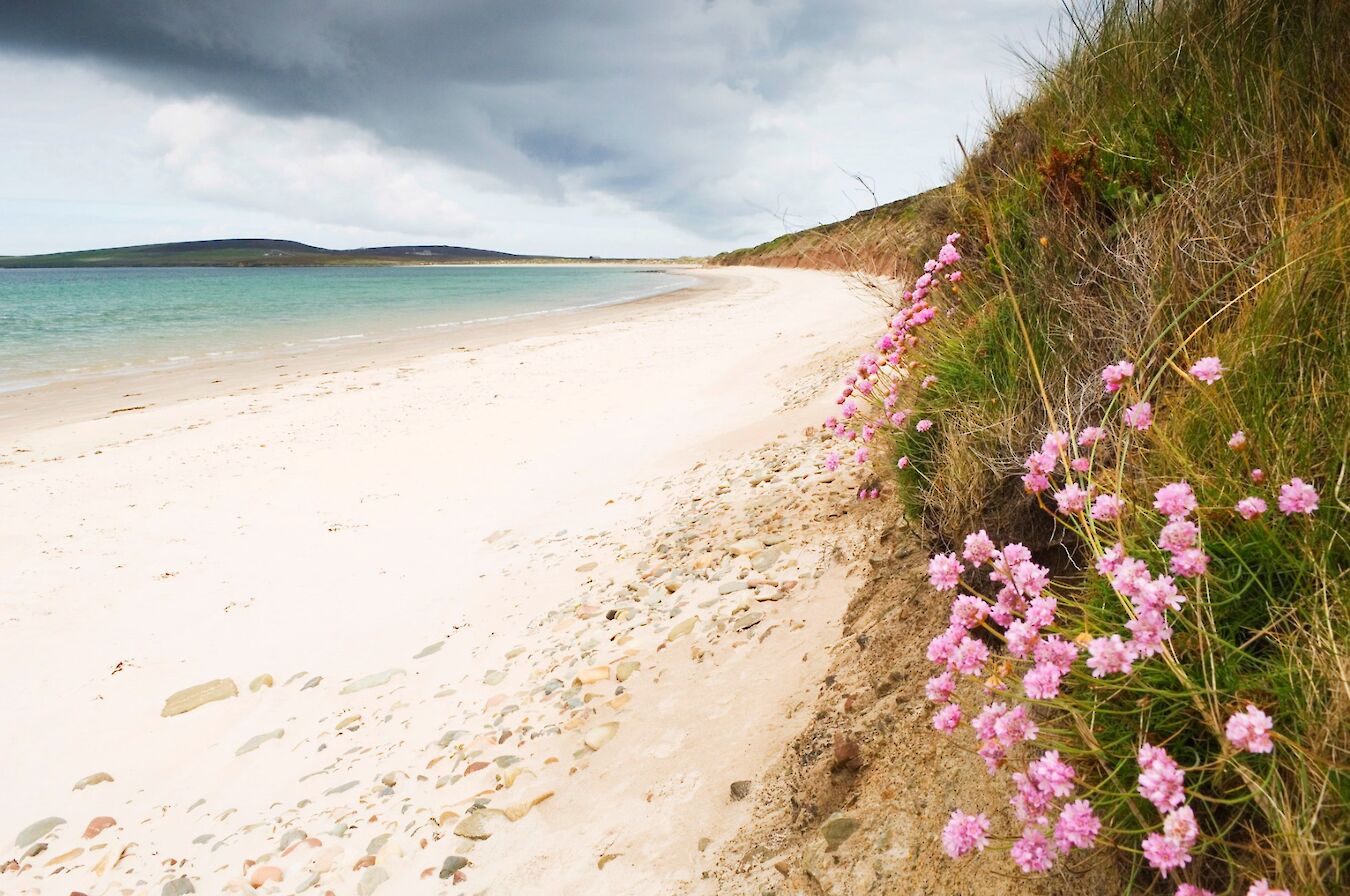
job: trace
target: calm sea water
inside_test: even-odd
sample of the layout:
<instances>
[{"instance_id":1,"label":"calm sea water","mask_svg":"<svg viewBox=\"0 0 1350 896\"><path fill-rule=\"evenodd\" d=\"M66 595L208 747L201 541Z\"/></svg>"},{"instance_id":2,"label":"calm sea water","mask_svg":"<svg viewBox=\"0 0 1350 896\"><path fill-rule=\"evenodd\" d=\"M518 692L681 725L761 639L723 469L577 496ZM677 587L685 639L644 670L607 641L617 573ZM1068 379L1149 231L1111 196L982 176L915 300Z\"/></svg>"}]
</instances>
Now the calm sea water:
<instances>
[{"instance_id":1,"label":"calm sea water","mask_svg":"<svg viewBox=\"0 0 1350 896\"><path fill-rule=\"evenodd\" d=\"M315 346L346 340L368 339L484 321L545 314L627 301L693 285L693 277L638 268L458 266L375 268L307 268L0 270L0 392L112 370L170 366L200 359Z\"/></svg>"}]
</instances>

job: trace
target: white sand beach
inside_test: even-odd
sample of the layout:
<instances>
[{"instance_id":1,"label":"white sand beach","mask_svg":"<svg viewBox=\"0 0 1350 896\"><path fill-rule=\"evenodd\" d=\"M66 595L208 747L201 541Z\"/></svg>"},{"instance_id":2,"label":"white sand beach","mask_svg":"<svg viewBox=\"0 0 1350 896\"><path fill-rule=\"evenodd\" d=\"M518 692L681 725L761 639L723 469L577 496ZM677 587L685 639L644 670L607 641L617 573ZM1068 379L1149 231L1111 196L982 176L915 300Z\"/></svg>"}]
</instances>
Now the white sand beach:
<instances>
[{"instance_id":1,"label":"white sand beach","mask_svg":"<svg viewBox=\"0 0 1350 896\"><path fill-rule=\"evenodd\" d=\"M715 269L698 272L705 286L673 296L521 325L74 385L0 397L0 552L0 677L8 683L0 822L0 893L441 893L679 893L698 886L701 856L744 821L730 785L754 780L803 722L854 582L848 574L868 537L849 479L823 471L829 444L806 432L827 414L841 363L864 347L882 313L840 276L803 270ZM164 716L170 694L215 680L222 699Z\"/></svg>"}]
</instances>

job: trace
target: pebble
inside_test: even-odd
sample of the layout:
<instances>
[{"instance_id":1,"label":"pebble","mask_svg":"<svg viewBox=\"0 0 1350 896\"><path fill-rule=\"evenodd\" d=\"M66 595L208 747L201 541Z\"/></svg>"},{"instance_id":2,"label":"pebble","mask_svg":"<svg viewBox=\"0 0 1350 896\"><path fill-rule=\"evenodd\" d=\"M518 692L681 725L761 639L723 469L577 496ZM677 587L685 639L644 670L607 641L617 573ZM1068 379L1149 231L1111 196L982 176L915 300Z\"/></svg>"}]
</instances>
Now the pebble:
<instances>
[{"instance_id":1,"label":"pebble","mask_svg":"<svg viewBox=\"0 0 1350 896\"><path fill-rule=\"evenodd\" d=\"M493 669L484 674L483 684L490 686L494 686L500 684L506 677L507 672Z\"/></svg>"},{"instance_id":2,"label":"pebble","mask_svg":"<svg viewBox=\"0 0 1350 896\"><path fill-rule=\"evenodd\" d=\"M751 787L751 782L748 780L735 781L731 784L729 790L731 801L739 801L745 798L749 794Z\"/></svg>"},{"instance_id":3,"label":"pebble","mask_svg":"<svg viewBox=\"0 0 1350 896\"><path fill-rule=\"evenodd\" d=\"M609 665L600 665L591 667L583 670L574 678L573 685L586 685L609 679L611 671Z\"/></svg>"},{"instance_id":4,"label":"pebble","mask_svg":"<svg viewBox=\"0 0 1350 896\"><path fill-rule=\"evenodd\" d=\"M185 875L165 883L161 891L161 896L185 896L196 892L192 881Z\"/></svg>"},{"instance_id":5,"label":"pebble","mask_svg":"<svg viewBox=\"0 0 1350 896\"><path fill-rule=\"evenodd\" d=\"M99 816L92 819L87 826L83 834L83 839L92 839L97 836L104 830L114 825L116 821L110 816Z\"/></svg>"},{"instance_id":6,"label":"pebble","mask_svg":"<svg viewBox=\"0 0 1350 896\"><path fill-rule=\"evenodd\" d=\"M462 856L454 855L450 855L445 860L440 869L438 876L442 879L448 879L456 872L462 869L468 865L468 859Z\"/></svg>"},{"instance_id":7,"label":"pebble","mask_svg":"<svg viewBox=\"0 0 1350 896\"><path fill-rule=\"evenodd\" d=\"M284 874L280 868L272 865L258 865L251 871L249 878L249 883L256 891L268 883L279 882L284 879Z\"/></svg>"},{"instance_id":8,"label":"pebble","mask_svg":"<svg viewBox=\"0 0 1350 896\"><path fill-rule=\"evenodd\" d=\"M698 616L691 616L674 626L667 635L666 642L672 642L690 633L698 620Z\"/></svg>"},{"instance_id":9,"label":"pebble","mask_svg":"<svg viewBox=\"0 0 1350 896\"><path fill-rule=\"evenodd\" d=\"M624 682L635 672L641 669L641 662L632 659L619 662L616 668L615 675L616 680L620 682Z\"/></svg>"},{"instance_id":10,"label":"pebble","mask_svg":"<svg viewBox=\"0 0 1350 896\"><path fill-rule=\"evenodd\" d=\"M835 850L858 830L860 823L855 819L837 812L825 821L820 830L828 846L829 851Z\"/></svg>"},{"instance_id":11,"label":"pebble","mask_svg":"<svg viewBox=\"0 0 1350 896\"><path fill-rule=\"evenodd\" d=\"M254 693L259 692L263 687L270 688L274 686L274 681L273 676L269 673L262 673L250 682L249 686L249 690Z\"/></svg>"},{"instance_id":12,"label":"pebble","mask_svg":"<svg viewBox=\"0 0 1350 896\"><path fill-rule=\"evenodd\" d=\"M732 580L722 582L718 588L718 593L722 595L730 594L747 588L748 584L742 580Z\"/></svg>"},{"instance_id":13,"label":"pebble","mask_svg":"<svg viewBox=\"0 0 1350 896\"><path fill-rule=\"evenodd\" d=\"M376 865L365 870L359 881L357 889L358 896L369 896L380 886L389 879L389 873L383 868Z\"/></svg>"},{"instance_id":14,"label":"pebble","mask_svg":"<svg viewBox=\"0 0 1350 896\"><path fill-rule=\"evenodd\" d=\"M20 848L28 847L49 833L57 827L65 823L65 819L55 816L51 816L35 822L20 831L15 840L15 845Z\"/></svg>"},{"instance_id":15,"label":"pebble","mask_svg":"<svg viewBox=\"0 0 1350 896\"><path fill-rule=\"evenodd\" d=\"M258 734L251 738L238 748L236 752L236 756L241 756L255 750L261 745L266 742L273 739L281 739L284 735L284 729L279 728L269 732Z\"/></svg>"},{"instance_id":16,"label":"pebble","mask_svg":"<svg viewBox=\"0 0 1350 896\"><path fill-rule=\"evenodd\" d=\"M609 722L589 729L584 736L584 744L593 751L598 751L616 735L619 729L619 722Z\"/></svg>"},{"instance_id":17,"label":"pebble","mask_svg":"<svg viewBox=\"0 0 1350 896\"><path fill-rule=\"evenodd\" d=\"M395 677L406 674L402 668L392 668L381 672L370 675L352 682L342 688L340 693L345 695L355 693L366 689L385 685Z\"/></svg>"},{"instance_id":18,"label":"pebble","mask_svg":"<svg viewBox=\"0 0 1350 896\"><path fill-rule=\"evenodd\" d=\"M76 791L105 782L111 782L114 780L111 775L105 772L97 772L97 773L87 776L77 781L73 787Z\"/></svg>"},{"instance_id":19,"label":"pebble","mask_svg":"<svg viewBox=\"0 0 1350 896\"><path fill-rule=\"evenodd\" d=\"M309 680L302 686L301 691L304 691L318 686L323 681L322 676L315 676Z\"/></svg>"},{"instance_id":20,"label":"pebble","mask_svg":"<svg viewBox=\"0 0 1350 896\"><path fill-rule=\"evenodd\" d=\"M761 622L764 617L763 612L749 612L737 618L733 626L734 630L740 631L751 627Z\"/></svg>"},{"instance_id":21,"label":"pebble","mask_svg":"<svg viewBox=\"0 0 1350 896\"><path fill-rule=\"evenodd\" d=\"M460 820L453 830L456 835L474 840L486 840L492 835L488 829L486 813L479 811L471 813Z\"/></svg>"},{"instance_id":22,"label":"pebble","mask_svg":"<svg viewBox=\"0 0 1350 896\"><path fill-rule=\"evenodd\" d=\"M413 659L420 659L431 655L441 650L445 646L445 641L437 641L421 649L418 653L414 655Z\"/></svg>"},{"instance_id":23,"label":"pebble","mask_svg":"<svg viewBox=\"0 0 1350 896\"><path fill-rule=\"evenodd\" d=\"M763 543L756 539L750 538L746 538L735 542L729 546L728 551L734 556L743 556L763 549Z\"/></svg>"},{"instance_id":24,"label":"pebble","mask_svg":"<svg viewBox=\"0 0 1350 896\"><path fill-rule=\"evenodd\" d=\"M205 704L238 696L237 687L231 679L225 678L210 681L178 691L168 697L161 712L161 717L170 717L188 712Z\"/></svg>"}]
</instances>

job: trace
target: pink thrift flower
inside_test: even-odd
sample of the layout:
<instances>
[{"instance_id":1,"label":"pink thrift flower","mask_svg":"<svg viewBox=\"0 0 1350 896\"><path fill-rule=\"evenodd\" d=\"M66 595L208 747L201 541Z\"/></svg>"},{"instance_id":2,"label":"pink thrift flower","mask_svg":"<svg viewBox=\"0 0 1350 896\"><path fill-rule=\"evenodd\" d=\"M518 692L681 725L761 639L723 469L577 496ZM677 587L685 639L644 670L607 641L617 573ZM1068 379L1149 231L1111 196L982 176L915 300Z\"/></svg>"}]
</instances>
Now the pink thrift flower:
<instances>
[{"instance_id":1,"label":"pink thrift flower","mask_svg":"<svg viewBox=\"0 0 1350 896\"><path fill-rule=\"evenodd\" d=\"M1122 361L1109 365L1102 370L1101 376L1107 392L1118 392L1124 380L1132 376L1135 371L1134 365L1128 361Z\"/></svg>"},{"instance_id":2,"label":"pink thrift flower","mask_svg":"<svg viewBox=\"0 0 1350 896\"><path fill-rule=\"evenodd\" d=\"M1227 443L1229 448L1236 450L1240 450L1246 447L1247 442L1247 438L1243 430L1238 430L1233 433Z\"/></svg>"},{"instance_id":3,"label":"pink thrift flower","mask_svg":"<svg viewBox=\"0 0 1350 896\"><path fill-rule=\"evenodd\" d=\"M1174 519L1164 526L1160 532L1158 543L1160 548L1173 554L1177 554L1196 546L1199 534L1199 527L1191 521L1183 519Z\"/></svg>"},{"instance_id":4,"label":"pink thrift flower","mask_svg":"<svg viewBox=\"0 0 1350 896\"><path fill-rule=\"evenodd\" d=\"M1075 771L1070 765L1062 760L1057 750L1049 750L1028 765L1027 777L1040 789L1061 798L1071 795L1075 787Z\"/></svg>"},{"instance_id":5,"label":"pink thrift flower","mask_svg":"<svg viewBox=\"0 0 1350 896\"><path fill-rule=\"evenodd\" d=\"M1184 481L1179 481L1164 486L1155 493L1154 507L1161 513L1173 520L1186 518L1197 509L1198 503L1190 486Z\"/></svg>"},{"instance_id":6,"label":"pink thrift flower","mask_svg":"<svg viewBox=\"0 0 1350 896\"><path fill-rule=\"evenodd\" d=\"M937 382L937 376L931 374L924 377L920 384L920 389L927 389Z\"/></svg>"},{"instance_id":7,"label":"pink thrift flower","mask_svg":"<svg viewBox=\"0 0 1350 896\"><path fill-rule=\"evenodd\" d=\"M1058 511L1062 514L1068 515L1082 512L1086 506L1088 495L1087 491L1075 483L1070 483L1054 494Z\"/></svg>"},{"instance_id":8,"label":"pink thrift flower","mask_svg":"<svg viewBox=\"0 0 1350 896\"><path fill-rule=\"evenodd\" d=\"M961 720L961 709L958 703L949 703L934 714L932 721L933 728L939 732L952 733L957 729Z\"/></svg>"},{"instance_id":9,"label":"pink thrift flower","mask_svg":"<svg viewBox=\"0 0 1350 896\"><path fill-rule=\"evenodd\" d=\"M1069 465L1074 472L1083 473L1090 471L1091 467L1091 459L1087 457L1079 457L1073 459Z\"/></svg>"},{"instance_id":10,"label":"pink thrift flower","mask_svg":"<svg viewBox=\"0 0 1350 896\"><path fill-rule=\"evenodd\" d=\"M1273 721L1270 716L1252 704L1248 704L1245 712L1232 714L1226 724L1226 737L1238 749L1253 753L1269 753L1274 749L1270 733L1273 728Z\"/></svg>"},{"instance_id":11,"label":"pink thrift flower","mask_svg":"<svg viewBox=\"0 0 1350 896\"><path fill-rule=\"evenodd\" d=\"M1016 620L1007 626L1004 635L1007 652L1012 656L1020 659L1025 658L1031 653L1039 637L1039 633L1037 627L1023 620Z\"/></svg>"},{"instance_id":12,"label":"pink thrift flower","mask_svg":"<svg viewBox=\"0 0 1350 896\"><path fill-rule=\"evenodd\" d=\"M1058 696L1062 672L1054 666L1043 664L1036 664L1025 675L1023 679L1024 692L1029 699L1038 700L1053 700Z\"/></svg>"},{"instance_id":13,"label":"pink thrift flower","mask_svg":"<svg viewBox=\"0 0 1350 896\"><path fill-rule=\"evenodd\" d=\"M1038 473L1028 473L1023 476L1022 480L1025 490L1031 493L1038 493L1047 490L1050 486L1049 480L1044 474Z\"/></svg>"},{"instance_id":14,"label":"pink thrift flower","mask_svg":"<svg viewBox=\"0 0 1350 896\"><path fill-rule=\"evenodd\" d=\"M1012 569L1012 584L1020 594L1030 597L1039 596L1049 583L1049 573L1048 569L1029 560L1021 560Z\"/></svg>"},{"instance_id":15,"label":"pink thrift flower","mask_svg":"<svg viewBox=\"0 0 1350 896\"><path fill-rule=\"evenodd\" d=\"M1090 848L1094 845L1102 825L1087 800L1080 800L1064 805L1054 829L1054 840L1060 851L1067 853L1071 848Z\"/></svg>"},{"instance_id":16,"label":"pink thrift flower","mask_svg":"<svg viewBox=\"0 0 1350 896\"><path fill-rule=\"evenodd\" d=\"M994 724L994 736L1004 748L1010 748L1021 742L1035 740L1038 735L1038 727L1029 717L1024 705L1019 705L995 719Z\"/></svg>"},{"instance_id":17,"label":"pink thrift flower","mask_svg":"<svg viewBox=\"0 0 1350 896\"><path fill-rule=\"evenodd\" d=\"M1039 641L1033 648L1033 654L1037 664L1054 667L1062 674L1067 674L1078 655L1078 647L1072 642L1064 640L1058 635L1052 635Z\"/></svg>"},{"instance_id":18,"label":"pink thrift flower","mask_svg":"<svg viewBox=\"0 0 1350 896\"><path fill-rule=\"evenodd\" d=\"M985 707L972 722L972 726L979 738L983 740L996 739L996 724L1007 712L1007 706L1001 702L993 702Z\"/></svg>"},{"instance_id":19,"label":"pink thrift flower","mask_svg":"<svg viewBox=\"0 0 1350 896\"><path fill-rule=\"evenodd\" d=\"M1250 471L1250 477L1253 483L1257 483L1258 484L1264 481L1265 475L1262 469L1259 468L1255 468Z\"/></svg>"},{"instance_id":20,"label":"pink thrift flower","mask_svg":"<svg viewBox=\"0 0 1350 896\"><path fill-rule=\"evenodd\" d=\"M960 641L967 636L966 630L960 627L952 626L931 640L927 648L927 657L930 662L945 665L949 663L952 655Z\"/></svg>"},{"instance_id":21,"label":"pink thrift flower","mask_svg":"<svg viewBox=\"0 0 1350 896\"><path fill-rule=\"evenodd\" d=\"M1204 382L1211 385L1221 378L1224 369L1218 357L1208 356L1201 359L1190 368L1191 375Z\"/></svg>"},{"instance_id":22,"label":"pink thrift flower","mask_svg":"<svg viewBox=\"0 0 1350 896\"><path fill-rule=\"evenodd\" d=\"M825 467L830 471L836 471L840 464L840 456L838 452L830 452L825 461Z\"/></svg>"},{"instance_id":23,"label":"pink thrift flower","mask_svg":"<svg viewBox=\"0 0 1350 896\"><path fill-rule=\"evenodd\" d=\"M928 566L929 579L933 587L940 591L947 591L954 590L959 582L959 577L965 569L954 553L933 555Z\"/></svg>"},{"instance_id":24,"label":"pink thrift flower","mask_svg":"<svg viewBox=\"0 0 1350 896\"><path fill-rule=\"evenodd\" d=\"M1140 768L1138 791L1161 812L1166 813L1181 806L1184 801L1184 773L1163 748L1144 743L1137 754Z\"/></svg>"},{"instance_id":25,"label":"pink thrift flower","mask_svg":"<svg viewBox=\"0 0 1350 896\"><path fill-rule=\"evenodd\" d=\"M982 851L988 844L989 819L983 813L972 815L957 810L952 812L948 822L944 828L941 837L944 849L951 858L957 858L972 851Z\"/></svg>"},{"instance_id":26,"label":"pink thrift flower","mask_svg":"<svg viewBox=\"0 0 1350 896\"><path fill-rule=\"evenodd\" d=\"M842 413L845 419L851 419L856 414L858 409L856 403L850 400L842 404Z\"/></svg>"},{"instance_id":27,"label":"pink thrift flower","mask_svg":"<svg viewBox=\"0 0 1350 896\"><path fill-rule=\"evenodd\" d=\"M946 276L950 283L959 283L963 278L963 273L959 270L954 270Z\"/></svg>"},{"instance_id":28,"label":"pink thrift flower","mask_svg":"<svg viewBox=\"0 0 1350 896\"><path fill-rule=\"evenodd\" d=\"M1085 427L1081 432L1078 438L1078 444L1082 447L1091 447L1106 438L1106 431L1101 427Z\"/></svg>"},{"instance_id":29,"label":"pink thrift flower","mask_svg":"<svg viewBox=\"0 0 1350 896\"><path fill-rule=\"evenodd\" d=\"M901 470L906 469L909 465L909 460L907 456L903 455L897 459L897 469Z\"/></svg>"},{"instance_id":30,"label":"pink thrift flower","mask_svg":"<svg viewBox=\"0 0 1350 896\"><path fill-rule=\"evenodd\" d=\"M951 232L945 238L945 244L952 245L962 237L961 232Z\"/></svg>"},{"instance_id":31,"label":"pink thrift flower","mask_svg":"<svg viewBox=\"0 0 1350 896\"><path fill-rule=\"evenodd\" d=\"M1153 411L1150 403L1145 401L1137 403L1125 409L1123 416L1125 424L1141 431L1149 429L1153 421Z\"/></svg>"},{"instance_id":32,"label":"pink thrift flower","mask_svg":"<svg viewBox=\"0 0 1350 896\"><path fill-rule=\"evenodd\" d=\"M1096 569L1099 574L1105 576L1113 576L1118 569L1122 561L1125 557L1123 544L1117 543L1096 559Z\"/></svg>"},{"instance_id":33,"label":"pink thrift flower","mask_svg":"<svg viewBox=\"0 0 1350 896\"><path fill-rule=\"evenodd\" d=\"M952 244L945 244L939 251L937 259L940 264L949 265L953 264L962 258Z\"/></svg>"},{"instance_id":34,"label":"pink thrift flower","mask_svg":"<svg viewBox=\"0 0 1350 896\"><path fill-rule=\"evenodd\" d=\"M862 464L866 463L869 457L869 452L867 448L862 447L857 450L855 456L855 460L858 464Z\"/></svg>"},{"instance_id":35,"label":"pink thrift flower","mask_svg":"<svg viewBox=\"0 0 1350 896\"><path fill-rule=\"evenodd\" d=\"M1235 507L1236 511L1246 520L1250 520L1266 512L1268 508L1267 504L1263 499L1253 496L1249 496L1238 501Z\"/></svg>"},{"instance_id":36,"label":"pink thrift flower","mask_svg":"<svg viewBox=\"0 0 1350 896\"><path fill-rule=\"evenodd\" d=\"M956 682L953 674L949 671L945 671L939 675L932 677L927 681L925 689L928 700L937 703L945 703L949 701L955 690Z\"/></svg>"},{"instance_id":37,"label":"pink thrift flower","mask_svg":"<svg viewBox=\"0 0 1350 896\"><path fill-rule=\"evenodd\" d=\"M975 566L981 565L991 560L996 552L996 547L984 529L976 533L971 533L966 536L962 555L966 561Z\"/></svg>"},{"instance_id":38,"label":"pink thrift flower","mask_svg":"<svg viewBox=\"0 0 1350 896\"><path fill-rule=\"evenodd\" d=\"M967 630L973 629L982 623L989 613L989 606L983 599L973 595L968 594L957 597L953 602L949 622L954 627L958 626Z\"/></svg>"},{"instance_id":39,"label":"pink thrift flower","mask_svg":"<svg viewBox=\"0 0 1350 896\"><path fill-rule=\"evenodd\" d=\"M1101 494L1094 499L1091 510L1092 519L1105 522L1113 521L1119 518L1125 502L1122 498L1109 494Z\"/></svg>"},{"instance_id":40,"label":"pink thrift flower","mask_svg":"<svg viewBox=\"0 0 1350 896\"><path fill-rule=\"evenodd\" d=\"M1198 840L1199 830L1193 810L1188 806L1184 806L1167 814L1164 819L1163 832L1165 836L1187 849L1192 848Z\"/></svg>"},{"instance_id":41,"label":"pink thrift flower","mask_svg":"<svg viewBox=\"0 0 1350 896\"><path fill-rule=\"evenodd\" d=\"M1175 896L1217 896L1213 892L1188 883L1183 883L1178 886Z\"/></svg>"},{"instance_id":42,"label":"pink thrift flower","mask_svg":"<svg viewBox=\"0 0 1350 896\"><path fill-rule=\"evenodd\" d=\"M1024 830L1022 837L1012 846L1011 855L1014 861L1024 873L1043 872L1052 867L1055 857L1054 848L1042 831L1034 827L1029 827Z\"/></svg>"},{"instance_id":43,"label":"pink thrift flower","mask_svg":"<svg viewBox=\"0 0 1350 896\"><path fill-rule=\"evenodd\" d=\"M1025 619L1028 624L1038 629L1053 624L1057 607L1057 600L1051 596L1040 596L1031 600Z\"/></svg>"},{"instance_id":44,"label":"pink thrift flower","mask_svg":"<svg viewBox=\"0 0 1350 896\"><path fill-rule=\"evenodd\" d=\"M1178 575L1185 577L1196 577L1205 575L1210 559L1203 551L1197 548L1191 548L1173 556L1170 565L1171 570Z\"/></svg>"},{"instance_id":45,"label":"pink thrift flower","mask_svg":"<svg viewBox=\"0 0 1350 896\"><path fill-rule=\"evenodd\" d=\"M1280 494L1277 503L1280 511L1287 515L1298 513L1311 514L1319 508L1319 495L1310 484L1304 482L1301 478L1296 477L1280 487Z\"/></svg>"},{"instance_id":46,"label":"pink thrift flower","mask_svg":"<svg viewBox=\"0 0 1350 896\"><path fill-rule=\"evenodd\" d=\"M915 431L922 433L929 431L933 424L931 420L926 418L918 421L915 426Z\"/></svg>"},{"instance_id":47,"label":"pink thrift flower","mask_svg":"<svg viewBox=\"0 0 1350 896\"><path fill-rule=\"evenodd\" d=\"M1047 434L1043 441L1041 449L1041 453L1051 456L1056 456L1065 451L1069 444L1070 439L1068 434L1062 431L1055 430Z\"/></svg>"},{"instance_id":48,"label":"pink thrift flower","mask_svg":"<svg viewBox=\"0 0 1350 896\"><path fill-rule=\"evenodd\" d=\"M1173 633L1161 612L1153 609L1143 609L1136 618L1127 622L1125 627L1132 632L1131 648L1140 656L1151 656L1161 651L1166 641L1170 639Z\"/></svg>"},{"instance_id":49,"label":"pink thrift flower","mask_svg":"<svg viewBox=\"0 0 1350 896\"><path fill-rule=\"evenodd\" d=\"M1160 833L1152 833L1145 838L1142 845L1144 857L1159 874L1166 875L1172 870L1182 867L1192 860L1188 849Z\"/></svg>"},{"instance_id":50,"label":"pink thrift flower","mask_svg":"<svg viewBox=\"0 0 1350 896\"><path fill-rule=\"evenodd\" d=\"M1290 890L1278 889L1272 888L1266 879L1259 879L1250 886L1247 892L1246 896L1291 896Z\"/></svg>"},{"instance_id":51,"label":"pink thrift flower","mask_svg":"<svg viewBox=\"0 0 1350 896\"><path fill-rule=\"evenodd\" d=\"M976 676L983 673L984 666L989 658L989 651L987 646L983 641L967 636L962 638L953 651L948 661L949 667L960 673L971 676Z\"/></svg>"},{"instance_id":52,"label":"pink thrift flower","mask_svg":"<svg viewBox=\"0 0 1350 896\"><path fill-rule=\"evenodd\" d=\"M1089 657L1085 664L1092 670L1093 677L1101 678L1108 674L1121 673L1130 673L1137 654L1131 646L1123 642L1120 636L1114 634L1108 637L1093 638L1088 645Z\"/></svg>"}]
</instances>

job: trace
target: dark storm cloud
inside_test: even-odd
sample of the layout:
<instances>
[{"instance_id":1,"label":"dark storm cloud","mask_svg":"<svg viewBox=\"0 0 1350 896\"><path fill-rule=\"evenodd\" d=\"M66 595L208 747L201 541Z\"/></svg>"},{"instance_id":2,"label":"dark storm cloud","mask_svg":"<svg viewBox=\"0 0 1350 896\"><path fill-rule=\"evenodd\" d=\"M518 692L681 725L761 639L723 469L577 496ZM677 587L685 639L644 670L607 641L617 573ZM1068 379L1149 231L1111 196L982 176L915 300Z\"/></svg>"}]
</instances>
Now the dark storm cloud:
<instances>
[{"instance_id":1,"label":"dark storm cloud","mask_svg":"<svg viewBox=\"0 0 1350 896\"><path fill-rule=\"evenodd\" d=\"M650 0L595 0L586 4L513 0L331 0L327 2L213 2L88 0L78 3L8 0L0 6L0 49L88 61L156 93L179 96L220 95L251 109L281 115L311 114L351 121L394 145L418 150L538 196L561 198L565 189L593 189L621 196L701 233L716 233L716 222L746 211L726 181L755 160L746 158L750 116L812 90L831 63L895 52L902 40L925 40L924 23L938 23L951 9L943 4L848 0L782 2Z\"/></svg>"}]
</instances>

